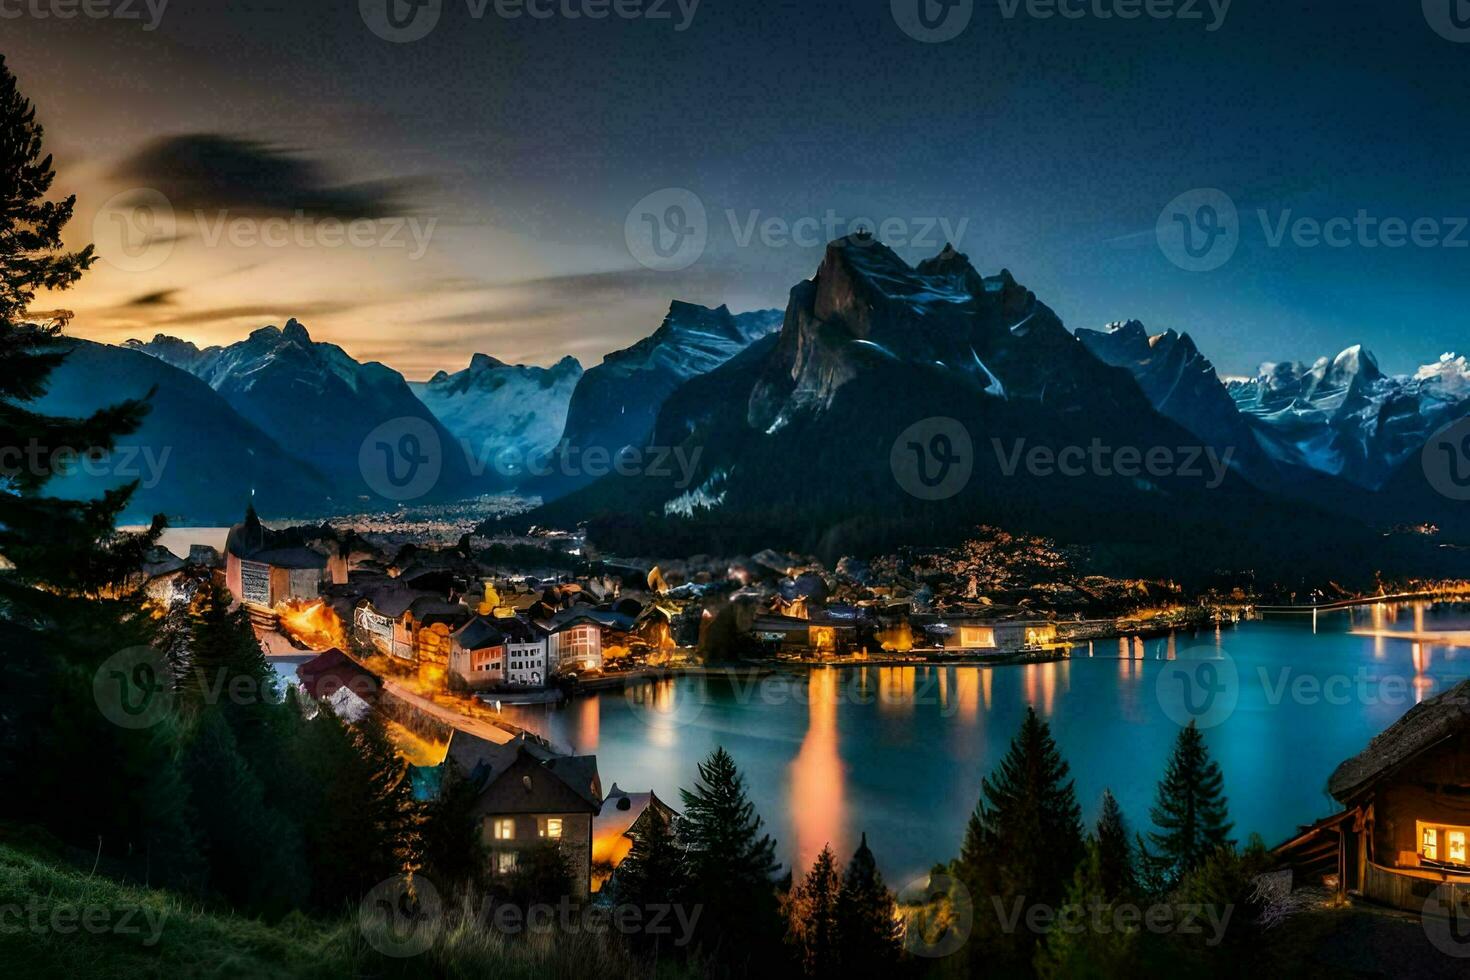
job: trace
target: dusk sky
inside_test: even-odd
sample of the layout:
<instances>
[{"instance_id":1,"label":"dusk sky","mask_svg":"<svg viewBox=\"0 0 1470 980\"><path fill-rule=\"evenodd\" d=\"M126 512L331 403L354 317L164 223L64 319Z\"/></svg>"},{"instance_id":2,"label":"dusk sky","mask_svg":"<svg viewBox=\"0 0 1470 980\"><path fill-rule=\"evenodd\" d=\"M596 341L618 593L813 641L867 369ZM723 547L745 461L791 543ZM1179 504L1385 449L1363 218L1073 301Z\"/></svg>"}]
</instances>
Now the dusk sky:
<instances>
[{"instance_id":1,"label":"dusk sky","mask_svg":"<svg viewBox=\"0 0 1470 980\"><path fill-rule=\"evenodd\" d=\"M570 17L598 0L545 2L553 17L503 17L477 0L439 0L438 22L422 39L394 44L367 26L391 1L407 17L408 0L237 3L173 0L156 20L143 0L126 4L139 18L52 18L53 0L2 0L3 53L38 110L58 165L57 191L79 195L69 243L96 241L104 257L76 290L45 302L77 311L72 333L112 342L164 332L207 345L294 317L359 358L382 360L413 378L463 367L477 350L510 361L550 364L569 352L587 366L654 330L672 298L741 310L784 305L790 285L816 271L822 243L744 237L753 222L860 218L920 239L897 250L912 262L938 251L948 237L987 275L1005 266L1075 329L1130 318L1191 333L1224 374L1252 373L1261 360L1310 359L1362 342L1396 373L1470 346L1470 198L1462 172L1469 153L1470 42L1449 23L1450 0L1295 2L1179 0L1195 18L1102 18L1130 0L1063 0L1080 18L1034 17L1025 2L977 0L957 37L928 44L901 30L918 0L659 1L655 17ZM1171 262L1154 229L1170 201L1197 188L1220 188L1239 209L1239 247L1223 266L1196 273ZM630 209L669 187L690 190L707 211L707 244L689 266L673 271L645 268L629 244ZM1388 247L1389 234L1353 232L1338 245L1271 239L1283 221L1357 218L1419 222L1420 242ZM327 220L369 219L377 239L332 245ZM299 233L280 245L249 237L300 208ZM152 247L118 254L127 221L151 223ZM133 206L163 195L173 222ZM246 218L245 238L219 222Z\"/></svg>"}]
</instances>

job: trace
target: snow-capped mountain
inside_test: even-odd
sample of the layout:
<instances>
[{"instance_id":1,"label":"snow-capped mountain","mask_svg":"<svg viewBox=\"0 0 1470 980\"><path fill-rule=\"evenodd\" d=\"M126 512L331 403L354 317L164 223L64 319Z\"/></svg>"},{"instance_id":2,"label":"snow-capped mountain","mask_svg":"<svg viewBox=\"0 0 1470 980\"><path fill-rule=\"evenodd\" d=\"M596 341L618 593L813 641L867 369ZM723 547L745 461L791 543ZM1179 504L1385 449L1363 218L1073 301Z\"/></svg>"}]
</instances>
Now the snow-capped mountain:
<instances>
[{"instance_id":1,"label":"snow-capped mountain","mask_svg":"<svg viewBox=\"0 0 1470 980\"><path fill-rule=\"evenodd\" d=\"M666 479L608 476L524 518L554 525L588 520L590 540L614 552L726 553L752 547L778 547L832 556L900 545L951 541L980 522L1133 548L1148 540L1155 555L1189 551L1196 536L1179 532L1181 520L1233 546L1246 540L1226 529L1264 525L1260 514L1290 520L1297 506L1267 497L1227 470L1194 455L1167 473L1119 473L1084 464L1077 473L1058 474L1058 453L1090 446L1196 448L1201 440L1156 411L1129 372L1103 363L1008 272L983 277L952 247L914 267L867 235L831 242L815 276L793 287L779 333L757 340L729 361L684 383L663 403L650 438L654 445L675 447L691 465ZM949 496L927 496L900 481L895 460L917 452L930 477L952 470L949 462L972 470Z\"/></svg>"},{"instance_id":2,"label":"snow-capped mountain","mask_svg":"<svg viewBox=\"0 0 1470 980\"><path fill-rule=\"evenodd\" d=\"M107 463L88 472L82 469L48 483L47 492L71 499L90 499L107 490L135 481L139 484L121 519L144 524L156 513L164 513L177 523L234 523L253 496L257 509L271 517L321 513L328 508L332 487L310 462L292 456L268 435L242 417L216 392L200 379L161 360L119 347L75 340L68 356L51 377L47 394L36 404L40 411L80 417L126 398L140 398L152 391L151 408L137 433L122 438Z\"/></svg>"},{"instance_id":3,"label":"snow-capped mountain","mask_svg":"<svg viewBox=\"0 0 1470 980\"><path fill-rule=\"evenodd\" d=\"M597 446L613 454L625 446L638 445L647 436L665 399L683 382L717 368L748 347L754 341L775 331L781 325L781 310L764 310L733 314L723 305L715 309L675 300L657 331L630 347L608 354L601 363L584 372L572 395L561 437L580 453ZM552 494L586 481L564 475Z\"/></svg>"},{"instance_id":4,"label":"snow-capped mountain","mask_svg":"<svg viewBox=\"0 0 1470 980\"><path fill-rule=\"evenodd\" d=\"M410 382L410 388L458 440L476 456L504 474L525 466L525 461L552 448L560 438L566 422L570 400L583 371L577 360L568 355L550 368L506 364L483 353L475 353L466 369L453 373L439 371L428 382Z\"/></svg>"},{"instance_id":5,"label":"snow-capped mountain","mask_svg":"<svg viewBox=\"0 0 1470 980\"><path fill-rule=\"evenodd\" d=\"M428 495L439 500L461 495L472 489L468 465L453 436L417 398L399 373L378 362L358 363L337 345L313 341L305 327L293 318L282 328L264 326L236 344L203 348L162 334L149 342L129 341L123 346L157 357L197 376L218 392L233 409L294 455L311 463L329 479L343 499L373 494L358 461L363 441L377 426L398 419L419 419L433 429L441 448L441 474Z\"/></svg>"},{"instance_id":6,"label":"snow-capped mountain","mask_svg":"<svg viewBox=\"0 0 1470 980\"><path fill-rule=\"evenodd\" d=\"M1332 358L1320 358L1310 366L1295 362L1262 364L1255 379L1229 382L1227 392L1251 423L1260 443L1278 459L1346 479L1359 487L1375 490L1408 459L1418 453L1433 434L1447 424L1470 413L1470 372L1465 358L1446 353L1438 362L1421 367L1413 376L1384 375L1372 353L1354 345Z\"/></svg>"}]
</instances>

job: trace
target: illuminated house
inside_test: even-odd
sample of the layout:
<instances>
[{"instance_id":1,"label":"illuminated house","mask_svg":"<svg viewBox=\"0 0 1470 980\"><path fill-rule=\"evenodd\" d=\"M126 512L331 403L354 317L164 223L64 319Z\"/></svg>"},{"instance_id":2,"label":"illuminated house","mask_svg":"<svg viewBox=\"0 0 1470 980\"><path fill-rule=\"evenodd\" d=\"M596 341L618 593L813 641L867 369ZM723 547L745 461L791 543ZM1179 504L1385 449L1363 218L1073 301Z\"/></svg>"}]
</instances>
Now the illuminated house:
<instances>
[{"instance_id":1,"label":"illuminated house","mask_svg":"<svg viewBox=\"0 0 1470 980\"><path fill-rule=\"evenodd\" d=\"M271 613L278 604L290 601L308 601L317 598L326 584L347 581L347 563L334 546L317 541L308 542L302 533L290 531L278 532L263 527L252 507L248 506L244 521L231 528L227 536L225 561L226 585L237 600L256 613Z\"/></svg>"},{"instance_id":2,"label":"illuminated house","mask_svg":"<svg viewBox=\"0 0 1470 980\"><path fill-rule=\"evenodd\" d=\"M851 652L856 642L857 624L853 620L838 619L819 612L811 619L772 614L762 614L755 617L752 629L756 638L774 646L778 652L800 656L832 656Z\"/></svg>"},{"instance_id":3,"label":"illuminated house","mask_svg":"<svg viewBox=\"0 0 1470 980\"><path fill-rule=\"evenodd\" d=\"M415 589L393 580L366 589L352 610L352 622L359 639L372 645L383 654L414 662L422 661L444 665L449 663L452 633L471 617L470 610L461 603L446 601L438 594Z\"/></svg>"},{"instance_id":4,"label":"illuminated house","mask_svg":"<svg viewBox=\"0 0 1470 980\"><path fill-rule=\"evenodd\" d=\"M602 656L604 620L608 617L586 606L574 606L535 623L547 634L547 666L551 673L578 673L601 669L603 660Z\"/></svg>"},{"instance_id":5,"label":"illuminated house","mask_svg":"<svg viewBox=\"0 0 1470 980\"><path fill-rule=\"evenodd\" d=\"M595 756L563 756L522 735L500 745L456 730L451 738L445 757L480 787L473 811L489 850L491 874L497 878L514 875L523 854L550 841L558 842L573 869L574 897L584 898L589 894L592 875L592 826L603 801Z\"/></svg>"},{"instance_id":6,"label":"illuminated house","mask_svg":"<svg viewBox=\"0 0 1470 980\"><path fill-rule=\"evenodd\" d=\"M451 678L473 690L503 685L507 678L507 637L496 625L491 617L477 615L451 634L448 667Z\"/></svg>"},{"instance_id":7,"label":"illuminated house","mask_svg":"<svg viewBox=\"0 0 1470 980\"><path fill-rule=\"evenodd\" d=\"M1057 645L1055 624L1040 620L999 620L959 616L942 618L922 624L929 644L949 654L1005 654L1041 650Z\"/></svg>"},{"instance_id":8,"label":"illuminated house","mask_svg":"<svg viewBox=\"0 0 1470 980\"><path fill-rule=\"evenodd\" d=\"M599 890L630 851L636 838L650 820L661 820L667 824L678 814L651 791L639 793L626 793L614 783L602 802L601 808L593 823L592 849L591 853L593 886Z\"/></svg>"},{"instance_id":9,"label":"illuminated house","mask_svg":"<svg viewBox=\"0 0 1470 980\"><path fill-rule=\"evenodd\" d=\"M1418 912L1442 884L1470 889L1470 681L1466 681L1417 705L1369 743L1362 753L1341 763L1328 781L1328 791L1346 809L1302 831L1275 852L1301 878L1333 884L1340 893L1351 891L1373 901Z\"/></svg>"}]
</instances>

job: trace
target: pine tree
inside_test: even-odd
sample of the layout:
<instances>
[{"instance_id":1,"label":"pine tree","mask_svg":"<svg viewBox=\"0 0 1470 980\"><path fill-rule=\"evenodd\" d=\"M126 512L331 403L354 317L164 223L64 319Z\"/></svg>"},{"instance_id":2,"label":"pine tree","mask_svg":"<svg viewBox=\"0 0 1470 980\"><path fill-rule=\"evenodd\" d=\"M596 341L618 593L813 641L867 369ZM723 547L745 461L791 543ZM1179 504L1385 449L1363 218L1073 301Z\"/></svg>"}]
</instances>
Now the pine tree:
<instances>
[{"instance_id":1,"label":"pine tree","mask_svg":"<svg viewBox=\"0 0 1470 980\"><path fill-rule=\"evenodd\" d=\"M1119 928L1113 914L1114 900L1107 894L1106 873L1100 841L1095 839L1088 843L1086 856L1078 867L1068 891L1066 905L1080 916L1081 929L1055 928L1049 931L1045 943L1036 951L1036 975L1044 980L1125 980L1139 974L1139 935L1136 928Z\"/></svg>"},{"instance_id":2,"label":"pine tree","mask_svg":"<svg viewBox=\"0 0 1470 980\"><path fill-rule=\"evenodd\" d=\"M1047 725L1029 708L1019 731L997 768L982 783L981 797L970 820L955 874L970 890L977 910L1038 905L1057 906L1064 898L1076 866L1084 854L1082 823L1067 763L1061 757ZM970 943L972 960L990 960L1002 971L1028 969L1037 937L1024 928L1003 931L1000 916L976 914L978 942Z\"/></svg>"},{"instance_id":3,"label":"pine tree","mask_svg":"<svg viewBox=\"0 0 1470 980\"><path fill-rule=\"evenodd\" d=\"M844 873L837 905L837 929L844 976L865 980L891 977L897 968L902 954L902 928L896 916L896 904L879 871L865 834Z\"/></svg>"},{"instance_id":4,"label":"pine tree","mask_svg":"<svg viewBox=\"0 0 1470 980\"><path fill-rule=\"evenodd\" d=\"M843 958L838 935L838 904L842 883L829 845L824 847L803 880L792 890L788 903L788 941L792 944L804 975L813 978L831 978L841 975Z\"/></svg>"},{"instance_id":5,"label":"pine tree","mask_svg":"<svg viewBox=\"0 0 1470 980\"><path fill-rule=\"evenodd\" d=\"M1132 897L1138 893L1138 883L1131 837L1122 811L1111 791L1105 789L1095 830L1095 837L1100 865L1101 893L1110 900Z\"/></svg>"},{"instance_id":6,"label":"pine tree","mask_svg":"<svg viewBox=\"0 0 1470 980\"><path fill-rule=\"evenodd\" d=\"M733 963L747 961L753 970L779 957L781 929L773 878L780 868L774 857L775 842L761 831L763 823L746 795L744 780L730 755L721 746L697 767L699 778L693 790L680 790L685 812L678 824L680 846L685 850L690 882L690 901L703 907L698 939L706 948Z\"/></svg>"},{"instance_id":7,"label":"pine tree","mask_svg":"<svg viewBox=\"0 0 1470 980\"><path fill-rule=\"evenodd\" d=\"M0 711L0 818L41 822L66 842L100 852L99 863L159 883L187 884L198 870L187 821L187 790L178 767L176 719L142 730L126 730L103 719L93 695L92 680L107 657L121 650L153 643L157 630L128 581L161 530L161 520L144 534L119 534L116 523L134 488L119 487L94 500L63 500L43 495L52 476L81 456L107 452L139 426L147 408L144 400L125 401L77 419L36 412L32 403L46 393L50 376L66 359L69 343L60 333L66 314L35 314L29 309L38 289L62 290L73 284L92 262L91 246L70 254L62 248L62 230L72 215L73 199L46 200L55 174L33 109L0 56L0 445L19 451L0 460L0 552L14 567L0 575L0 648L4 649L5 681Z\"/></svg>"},{"instance_id":8,"label":"pine tree","mask_svg":"<svg viewBox=\"0 0 1470 980\"><path fill-rule=\"evenodd\" d=\"M420 850L421 872L432 881L447 895L457 892L468 892L484 880L488 864L488 854L476 812L481 784L465 775L451 757L442 766L438 795L424 807Z\"/></svg>"},{"instance_id":9,"label":"pine tree","mask_svg":"<svg viewBox=\"0 0 1470 980\"><path fill-rule=\"evenodd\" d=\"M612 893L618 903L644 909L656 905L683 901L688 889L688 882L683 854L674 837L671 819L663 817L658 811L650 809L635 825L632 845L628 853L615 870L612 879ZM656 943L659 936L648 937Z\"/></svg>"},{"instance_id":10,"label":"pine tree","mask_svg":"<svg viewBox=\"0 0 1470 980\"><path fill-rule=\"evenodd\" d=\"M1233 825L1227 818L1227 803L1223 790L1223 778L1217 763L1210 758L1201 733L1192 721L1179 735L1164 776L1158 787L1156 803L1149 813L1158 831L1151 831L1146 860L1155 876L1167 886L1171 886L1198 867L1218 848L1234 845L1228 836Z\"/></svg>"}]
</instances>

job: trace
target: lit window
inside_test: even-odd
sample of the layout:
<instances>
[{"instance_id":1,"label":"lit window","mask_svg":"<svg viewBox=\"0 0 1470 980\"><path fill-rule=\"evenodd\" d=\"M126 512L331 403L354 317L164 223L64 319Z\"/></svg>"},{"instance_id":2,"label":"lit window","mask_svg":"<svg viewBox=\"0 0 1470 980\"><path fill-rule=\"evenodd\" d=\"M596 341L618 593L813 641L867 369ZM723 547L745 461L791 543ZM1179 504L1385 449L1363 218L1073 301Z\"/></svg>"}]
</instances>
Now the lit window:
<instances>
[{"instance_id":1,"label":"lit window","mask_svg":"<svg viewBox=\"0 0 1470 980\"><path fill-rule=\"evenodd\" d=\"M502 851L496 853L496 872L499 874L508 874L514 872L517 862L517 854L513 851Z\"/></svg>"},{"instance_id":2,"label":"lit window","mask_svg":"<svg viewBox=\"0 0 1470 980\"><path fill-rule=\"evenodd\" d=\"M552 839L560 839L562 835L562 818L547 818L541 836Z\"/></svg>"},{"instance_id":3,"label":"lit window","mask_svg":"<svg viewBox=\"0 0 1470 980\"><path fill-rule=\"evenodd\" d=\"M1421 853L1423 857L1432 860L1438 860L1438 831L1434 828L1424 828L1422 832L1421 847Z\"/></svg>"},{"instance_id":4,"label":"lit window","mask_svg":"<svg viewBox=\"0 0 1470 980\"><path fill-rule=\"evenodd\" d=\"M961 646L966 649L991 648L995 646L994 630L987 628L961 626Z\"/></svg>"},{"instance_id":5,"label":"lit window","mask_svg":"<svg viewBox=\"0 0 1470 980\"><path fill-rule=\"evenodd\" d=\"M503 818L497 819L493 822L493 837L497 840L510 840L514 839L514 819Z\"/></svg>"},{"instance_id":6,"label":"lit window","mask_svg":"<svg viewBox=\"0 0 1470 980\"><path fill-rule=\"evenodd\" d=\"M1447 835L1449 861L1462 864L1466 863L1466 832L1452 829Z\"/></svg>"}]
</instances>

